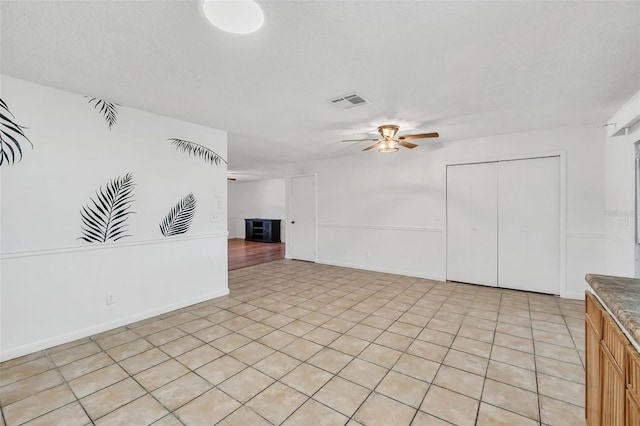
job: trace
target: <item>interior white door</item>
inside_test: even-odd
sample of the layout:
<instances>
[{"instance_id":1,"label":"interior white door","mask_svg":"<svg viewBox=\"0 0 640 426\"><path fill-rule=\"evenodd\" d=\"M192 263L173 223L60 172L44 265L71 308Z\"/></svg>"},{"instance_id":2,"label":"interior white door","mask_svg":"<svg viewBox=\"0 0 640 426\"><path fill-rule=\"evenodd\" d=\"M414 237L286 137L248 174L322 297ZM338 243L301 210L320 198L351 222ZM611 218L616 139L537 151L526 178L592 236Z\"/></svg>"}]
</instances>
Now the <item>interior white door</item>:
<instances>
[{"instance_id":1,"label":"interior white door","mask_svg":"<svg viewBox=\"0 0 640 426\"><path fill-rule=\"evenodd\" d=\"M447 169L447 270L447 280L492 286L497 286L497 162L448 166Z\"/></svg>"},{"instance_id":2,"label":"interior white door","mask_svg":"<svg viewBox=\"0 0 640 426\"><path fill-rule=\"evenodd\" d=\"M291 245L290 252L293 259L309 261L315 261L316 237L316 211L315 176L299 176L291 178L291 214L290 223L291 237L289 241Z\"/></svg>"},{"instance_id":3,"label":"interior white door","mask_svg":"<svg viewBox=\"0 0 640 426\"><path fill-rule=\"evenodd\" d=\"M499 162L498 170L498 283L500 287L554 294L560 294L560 162L559 157L540 158Z\"/></svg>"}]
</instances>

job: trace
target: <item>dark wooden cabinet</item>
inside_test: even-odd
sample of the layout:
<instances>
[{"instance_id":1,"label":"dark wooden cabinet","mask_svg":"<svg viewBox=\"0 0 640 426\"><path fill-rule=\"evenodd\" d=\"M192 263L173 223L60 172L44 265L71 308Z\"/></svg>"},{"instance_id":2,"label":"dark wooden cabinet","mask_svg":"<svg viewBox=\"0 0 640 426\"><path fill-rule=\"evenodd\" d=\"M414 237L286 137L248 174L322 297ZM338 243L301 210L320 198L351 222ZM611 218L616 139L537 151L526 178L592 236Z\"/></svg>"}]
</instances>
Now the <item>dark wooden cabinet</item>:
<instances>
[{"instance_id":1,"label":"dark wooden cabinet","mask_svg":"<svg viewBox=\"0 0 640 426\"><path fill-rule=\"evenodd\" d=\"M277 219L263 219L253 218L251 219L245 219L245 240L250 241L274 243L277 242L281 242L281 235L280 231L281 227L281 220Z\"/></svg>"}]
</instances>

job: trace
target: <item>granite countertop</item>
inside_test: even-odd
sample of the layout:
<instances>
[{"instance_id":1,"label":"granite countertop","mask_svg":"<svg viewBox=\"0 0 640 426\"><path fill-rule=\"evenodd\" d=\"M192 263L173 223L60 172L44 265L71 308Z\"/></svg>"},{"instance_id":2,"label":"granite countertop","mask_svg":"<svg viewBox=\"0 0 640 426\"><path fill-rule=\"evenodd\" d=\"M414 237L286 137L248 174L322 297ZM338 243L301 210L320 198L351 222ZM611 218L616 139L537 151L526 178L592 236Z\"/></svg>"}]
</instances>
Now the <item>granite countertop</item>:
<instances>
[{"instance_id":1,"label":"granite countertop","mask_svg":"<svg viewBox=\"0 0 640 426\"><path fill-rule=\"evenodd\" d=\"M633 343L636 348L640 348L640 279L604 275L586 274L586 280L599 298L621 326L625 329L627 336L633 340Z\"/></svg>"}]
</instances>

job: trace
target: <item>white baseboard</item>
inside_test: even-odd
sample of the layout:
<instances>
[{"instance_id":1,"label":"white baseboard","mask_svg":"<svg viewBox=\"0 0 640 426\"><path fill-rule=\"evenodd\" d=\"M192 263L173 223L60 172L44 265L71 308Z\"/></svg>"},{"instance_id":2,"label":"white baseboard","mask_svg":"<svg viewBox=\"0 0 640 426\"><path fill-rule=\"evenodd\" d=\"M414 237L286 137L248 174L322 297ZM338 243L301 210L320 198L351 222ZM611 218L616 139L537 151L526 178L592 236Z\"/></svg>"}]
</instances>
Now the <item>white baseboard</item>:
<instances>
[{"instance_id":1,"label":"white baseboard","mask_svg":"<svg viewBox=\"0 0 640 426\"><path fill-rule=\"evenodd\" d=\"M229 289L227 288L216 292L210 293L193 298L155 308L143 312L67 333L28 344L6 350L0 351L0 362L6 361L15 358L83 338L122 326L179 309L208 300L224 296L229 294Z\"/></svg>"},{"instance_id":2,"label":"white baseboard","mask_svg":"<svg viewBox=\"0 0 640 426\"><path fill-rule=\"evenodd\" d=\"M318 259L316 263L349 268L394 274L440 281L446 281L445 277L402 270L390 268L383 268L366 265L353 264L345 262L337 262L328 260ZM560 297L568 299L584 300L584 292L569 292Z\"/></svg>"},{"instance_id":3,"label":"white baseboard","mask_svg":"<svg viewBox=\"0 0 640 426\"><path fill-rule=\"evenodd\" d=\"M409 271L391 268L383 268L374 266L366 265L353 264L345 262L337 262L328 260L318 259L317 258L316 263L363 270L386 273L421 278L433 280L438 281L443 281L446 279L442 276L428 274L424 274L413 271Z\"/></svg>"}]
</instances>

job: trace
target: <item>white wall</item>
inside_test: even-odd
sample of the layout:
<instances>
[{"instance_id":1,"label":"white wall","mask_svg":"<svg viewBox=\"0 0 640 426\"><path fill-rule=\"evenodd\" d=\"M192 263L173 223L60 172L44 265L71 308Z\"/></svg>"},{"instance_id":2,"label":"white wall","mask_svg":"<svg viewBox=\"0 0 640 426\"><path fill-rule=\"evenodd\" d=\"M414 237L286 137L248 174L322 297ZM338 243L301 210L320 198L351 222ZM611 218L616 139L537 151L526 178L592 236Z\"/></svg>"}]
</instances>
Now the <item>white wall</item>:
<instances>
[{"instance_id":1,"label":"white wall","mask_svg":"<svg viewBox=\"0 0 640 426\"><path fill-rule=\"evenodd\" d=\"M445 279L444 236L445 188L445 165L450 164L563 152L566 162L567 212L566 235L566 287L562 292L562 296L581 298L585 289L584 274L591 272L602 272L604 268L603 228L604 131L593 126L535 131L453 142L438 150L430 151L424 146L412 151L401 149L398 153L387 155L370 152L344 158L328 160L305 168L305 172L315 172L317 176L318 226L317 262L437 279Z\"/></svg>"},{"instance_id":2,"label":"white wall","mask_svg":"<svg viewBox=\"0 0 640 426\"><path fill-rule=\"evenodd\" d=\"M286 213L286 198L285 179L270 179L266 180L244 181L228 181L228 214L229 238L245 238L245 218L253 218L282 219L281 228L281 240L285 241L285 225L284 220Z\"/></svg>"},{"instance_id":3,"label":"white wall","mask_svg":"<svg viewBox=\"0 0 640 426\"><path fill-rule=\"evenodd\" d=\"M111 130L97 110L81 96L2 75L1 96L34 145L33 149L24 144L24 159L12 165L4 164L0 167L1 185L1 261L0 294L1 322L0 359L8 359L211 298L227 294L226 217L226 164L210 165L198 158L176 150L166 139L178 138L200 143L226 158L226 132L200 126L120 106L117 122ZM77 239L81 234L80 210L107 181L132 172L135 184L132 214L128 219L131 236L116 242L90 243ZM192 191L197 201L195 217L188 233L164 238L158 224L177 202ZM117 303L106 305L106 293L112 293Z\"/></svg>"},{"instance_id":4,"label":"white wall","mask_svg":"<svg viewBox=\"0 0 640 426\"><path fill-rule=\"evenodd\" d=\"M635 273L635 245L634 241L635 231L635 143L640 141L640 121L630 128L627 134L607 137L605 147L605 199L606 269L607 274L634 277ZM627 116L631 113L640 116L637 106L626 104L608 122L613 125L618 121L618 117ZM640 97L640 92L632 99ZM633 111L628 111L630 105Z\"/></svg>"}]
</instances>

